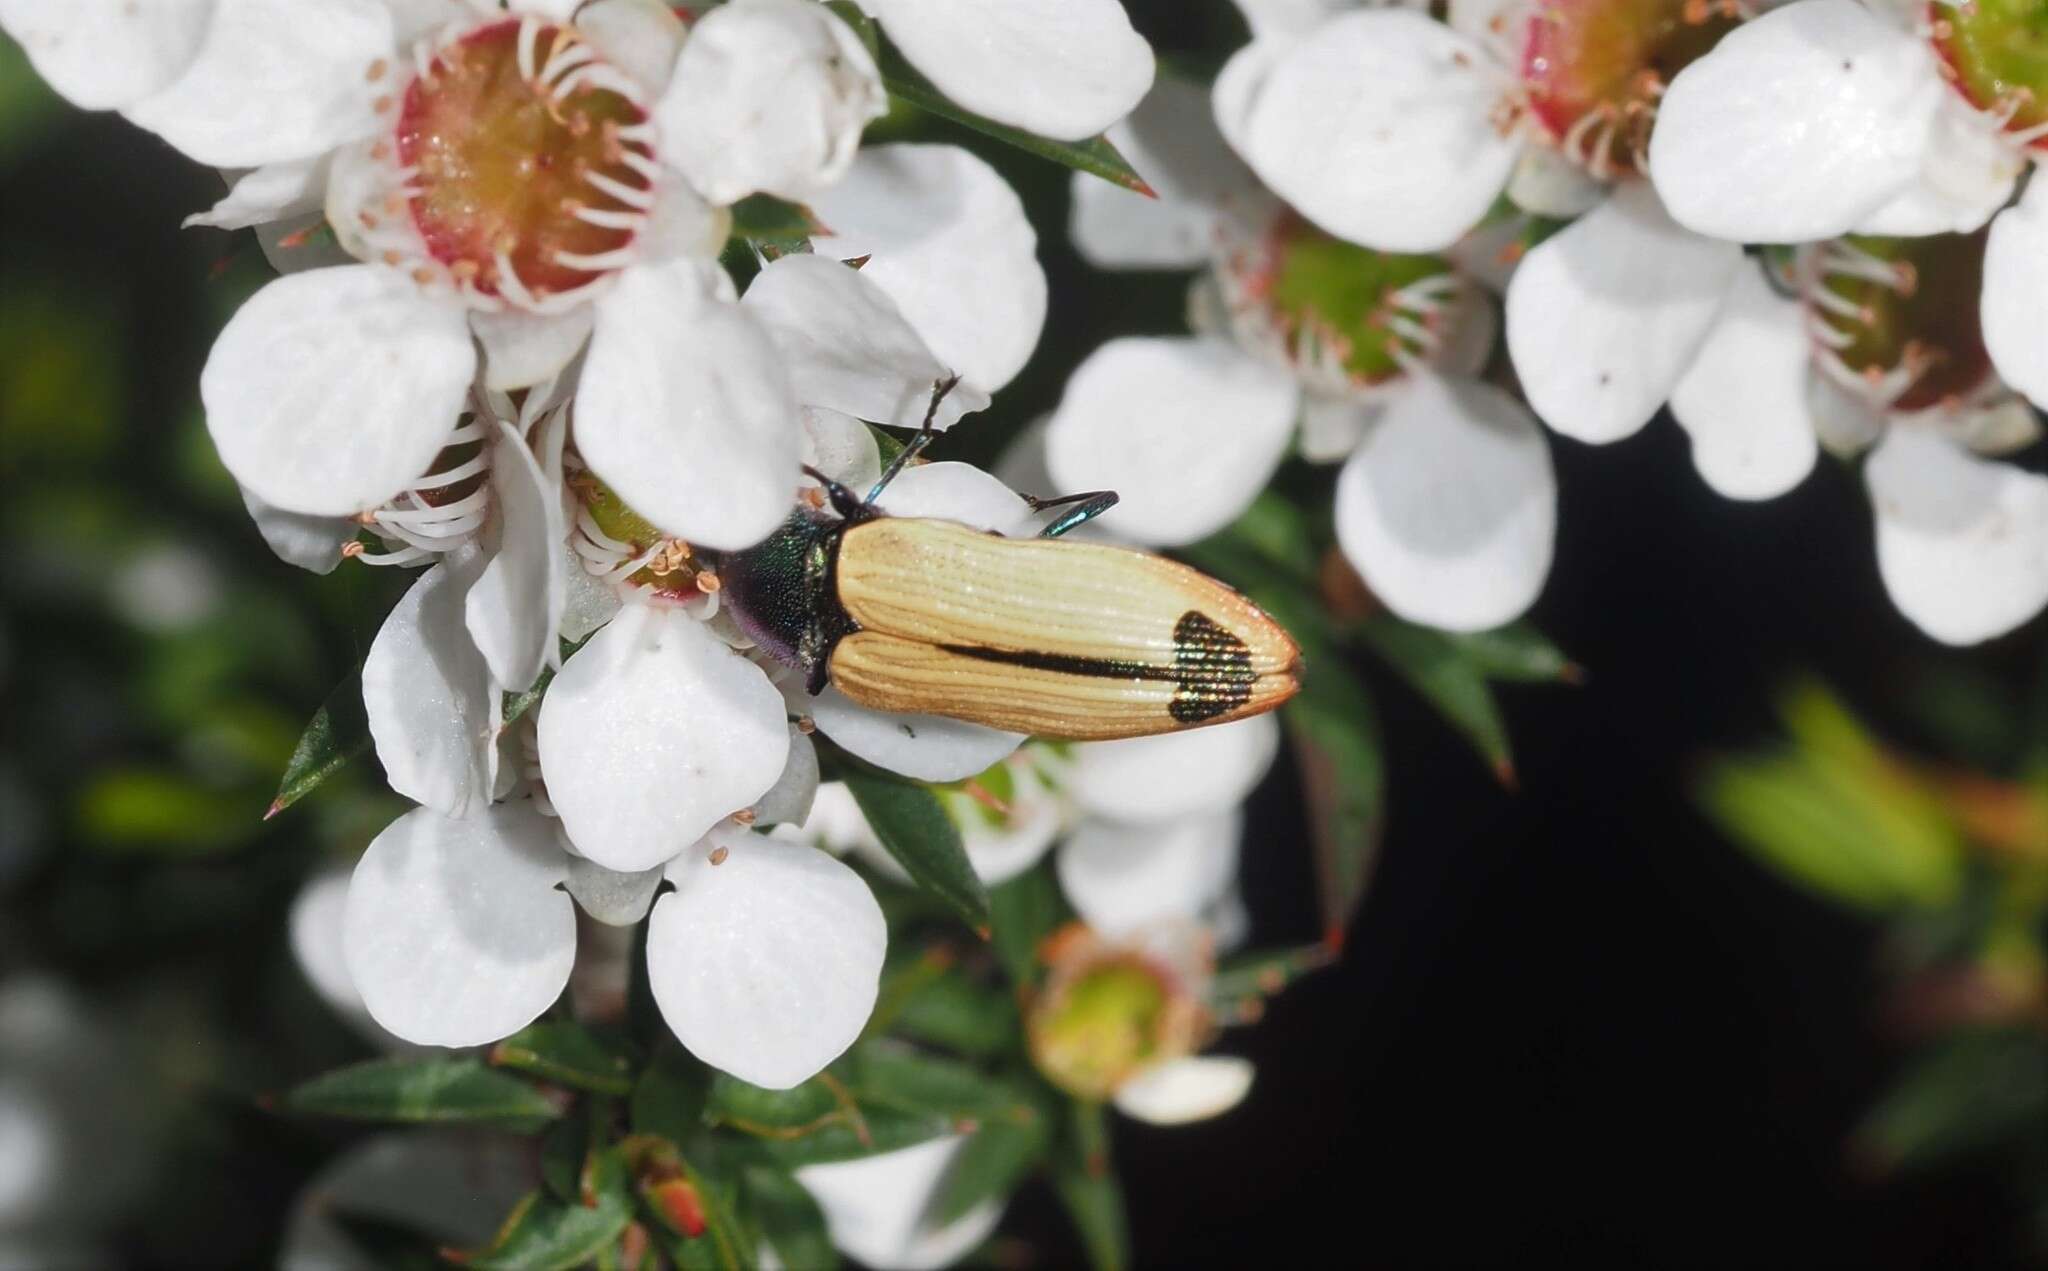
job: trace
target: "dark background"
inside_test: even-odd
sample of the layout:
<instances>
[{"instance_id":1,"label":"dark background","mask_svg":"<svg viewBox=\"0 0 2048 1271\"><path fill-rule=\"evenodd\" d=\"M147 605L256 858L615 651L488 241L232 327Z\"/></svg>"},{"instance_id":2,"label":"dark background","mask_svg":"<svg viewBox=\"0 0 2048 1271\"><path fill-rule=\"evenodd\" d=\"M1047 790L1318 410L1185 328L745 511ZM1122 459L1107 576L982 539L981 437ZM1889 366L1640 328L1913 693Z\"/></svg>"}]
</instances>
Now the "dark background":
<instances>
[{"instance_id":1,"label":"dark background","mask_svg":"<svg viewBox=\"0 0 2048 1271\"><path fill-rule=\"evenodd\" d=\"M1792 495L1762 506L1724 502L1697 481L1680 430L1660 419L1631 441L1596 450L1553 438L1561 486L1557 567L1532 618L1589 672L1584 686L1507 689L1520 789L1506 792L1430 710L1374 667L1390 761L1391 814L1376 877L1341 964L1290 990L1223 1045L1260 1065L1249 1102L1220 1121L1166 1131L1120 1121L1116 1142L1141 1262L1157 1267L1319 1261L1414 1267L1565 1255L1583 1264L2002 1265L2014 1259L2024 1224L1986 1167L1913 1180L1873 1181L1851 1169L1843 1139L1898 1063L1880 1022L1875 928L1789 890L1720 838L1692 809L1687 782L1701 759L1774 737L1771 696L1791 672L1815 670L1892 736L1922 742L1911 701L1933 672L1965 674L2020 718L2039 626L1965 655L1937 649L1891 611L1876 577L1867 506L1852 471L1828 461ZM256 675L286 713L302 719L359 653L390 599L389 579L309 579L270 558L231 500L179 477L194 461L197 372L218 323L256 266L248 237L174 228L219 192L215 178L116 120L51 109L0 142L0 311L31 287L103 309L119 433L88 462L21 440L16 417L2 420L7 537L0 573L8 658L0 690L0 744L26 778L50 848L0 896L0 966L49 965L110 1000L182 984L243 1034L233 1072L249 1087L310 1075L353 1044L290 979L284 906L321 849L288 825L252 851L146 863L92 853L65 802L95 769L166 745L123 704L133 641L68 602L39 563L53 529L30 514L51 491L86 480L118 491L121 506L300 608L310 633L290 668ZM211 1231L224 1258L261 1259L285 1203L332 1142L193 1091L197 1139L169 1135L187 1154L124 1247L138 1264L181 1261L185 1234ZM1180 330L1182 278L1091 275L1064 246L1065 176L976 142L1023 189L1043 239L1055 314L1036 360L955 456L986 457L994 439L1050 408L1070 367L1112 333ZM1284 769L1252 804L1244 879L1261 945L1315 936L1305 831ZM1164 3L1132 6L1162 52L1187 65L1214 64L1237 36L1226 10ZM1079 1255L1049 1194L1021 1196L1008 1226L1061 1263Z\"/></svg>"}]
</instances>

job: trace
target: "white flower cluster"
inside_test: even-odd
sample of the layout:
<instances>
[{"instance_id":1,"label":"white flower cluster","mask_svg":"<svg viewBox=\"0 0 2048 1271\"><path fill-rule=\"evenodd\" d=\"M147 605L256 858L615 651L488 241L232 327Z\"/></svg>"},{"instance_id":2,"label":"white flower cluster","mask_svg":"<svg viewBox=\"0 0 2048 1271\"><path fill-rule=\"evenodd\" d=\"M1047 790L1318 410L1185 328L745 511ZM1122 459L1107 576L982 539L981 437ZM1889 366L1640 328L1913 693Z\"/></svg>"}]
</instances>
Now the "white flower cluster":
<instances>
[{"instance_id":1,"label":"white flower cluster","mask_svg":"<svg viewBox=\"0 0 2048 1271\"><path fill-rule=\"evenodd\" d=\"M813 729L866 760L927 781L959 780L1005 758L1023 739L951 720L879 716L830 691L813 699L722 614L713 552L756 544L817 491L802 466L865 489L880 469L870 423L917 427L939 380L959 375L936 426L983 407L1034 349L1047 307L1035 236L1015 195L987 164L949 145L860 146L887 94L856 29L814 0L737 0L693 10L636 0L0 0L0 22L51 84L80 106L117 110L197 161L228 170L232 189L194 224L254 229L284 276L261 289L222 330L201 377L208 429L266 538L284 559L323 572L344 561L426 567L379 631L361 673L370 731L394 789L420 804L371 843L338 908L346 983L379 1026L411 1044L479 1045L520 1029L560 997L576 958L578 909L602 924L649 922L647 979L677 1037L703 1060L767 1087L803 1082L852 1043L872 1010L886 939L882 913L859 876L828 854L747 830L807 818L819 777ZM1089 137L1126 113L1150 86L1152 55L1114 2L875 0L864 8L935 85L976 111L1052 137ZM992 477L959 464L924 464L890 487L883 508L1017 532L1031 507ZM802 206L811 242L764 254L743 298L721 263L739 202L766 198Z\"/></svg>"},{"instance_id":2,"label":"white flower cluster","mask_svg":"<svg viewBox=\"0 0 2048 1271\"><path fill-rule=\"evenodd\" d=\"M1208 93L1166 80L1111 137L1162 192L1152 204L1099 184L1075 184L1074 237L1105 267L1205 269L1190 303L1195 339L1115 340L1079 371L1044 437L1044 462L1060 482L1118 487L1129 513L1119 528L1163 545L1190 541L1229 522L1294 445L1311 461L1344 461L1334 507L1339 544L1375 593L1398 614L1450 629L1483 629L1520 614L1539 592L1550 562L1556 484L1533 417L1579 442L1611 443L1637 432L1666 404L1689 435L1701 477L1728 498L1768 499L1801 482L1822 448L1866 460L1880 574L1898 609L1934 638L1965 644L2006 632L2048 604L2048 479L1985 459L2033 442L2048 391L2048 193L2013 194L2048 131L2048 90L2031 6L1937 0L1452 0L1440 21L1426 5L1239 0L1254 33ZM1505 348L1526 405L1473 379L1495 331L1484 286L1503 291Z\"/></svg>"}]
</instances>

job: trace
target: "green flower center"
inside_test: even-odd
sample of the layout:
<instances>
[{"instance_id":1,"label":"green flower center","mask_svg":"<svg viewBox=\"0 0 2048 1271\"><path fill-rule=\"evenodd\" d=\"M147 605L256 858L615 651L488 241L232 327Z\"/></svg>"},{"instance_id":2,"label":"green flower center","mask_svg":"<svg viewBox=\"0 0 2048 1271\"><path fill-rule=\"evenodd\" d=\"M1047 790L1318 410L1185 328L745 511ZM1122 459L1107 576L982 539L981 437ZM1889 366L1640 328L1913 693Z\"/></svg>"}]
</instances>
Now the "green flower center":
<instances>
[{"instance_id":1,"label":"green flower center","mask_svg":"<svg viewBox=\"0 0 2048 1271\"><path fill-rule=\"evenodd\" d=\"M1816 284L1807 297L1816 317L1814 332L1826 355L1865 380L1893 410L1916 411L1968 396L1992 373L1978 317L1986 230L1971 234L1900 238L1852 237L1823 245Z\"/></svg>"},{"instance_id":2,"label":"green flower center","mask_svg":"<svg viewBox=\"0 0 2048 1271\"><path fill-rule=\"evenodd\" d=\"M611 543L598 545L619 551L622 563L639 558L659 546L665 549L622 581L632 585L673 596L686 597L717 586L687 543L669 537L634 510L593 474L586 471L575 474L568 482L595 526Z\"/></svg>"},{"instance_id":3,"label":"green flower center","mask_svg":"<svg viewBox=\"0 0 2048 1271\"><path fill-rule=\"evenodd\" d=\"M1521 72L1528 108L1565 153L1602 178L1641 172L1659 100L1672 77L1711 48L1742 19L1730 0L1542 0L1530 17L1522 50Z\"/></svg>"},{"instance_id":4,"label":"green flower center","mask_svg":"<svg viewBox=\"0 0 2048 1271\"><path fill-rule=\"evenodd\" d=\"M1127 956L1103 961L1067 981L1058 992L1043 1002L1032 1022L1031 1039L1034 1058L1047 1077L1066 1090L1086 1098L1104 1098L1135 1071L1160 1055L1163 1028L1172 994L1159 973L1140 959Z\"/></svg>"},{"instance_id":5,"label":"green flower center","mask_svg":"<svg viewBox=\"0 0 2048 1271\"><path fill-rule=\"evenodd\" d=\"M2025 144L2039 146L2048 140L2048 7L2037 0L1972 0L1964 5L1936 4L1931 38L1952 84L1973 106L2002 116L2006 128Z\"/></svg>"},{"instance_id":6,"label":"green flower center","mask_svg":"<svg viewBox=\"0 0 2048 1271\"><path fill-rule=\"evenodd\" d=\"M1353 384L1369 387L1401 376L1409 358L1430 359L1441 345L1450 316L1446 306L1461 284L1442 257L1379 252L1331 237L1290 212L1269 233L1257 260L1239 281L1249 298L1261 305L1293 361L1332 369Z\"/></svg>"},{"instance_id":7,"label":"green flower center","mask_svg":"<svg viewBox=\"0 0 2048 1271\"><path fill-rule=\"evenodd\" d=\"M401 163L410 173L410 212L430 254L476 291L529 305L584 286L618 266L652 200L645 111L625 94L633 89L571 29L527 19L494 23L471 32L440 50L406 93L395 136Z\"/></svg>"}]
</instances>

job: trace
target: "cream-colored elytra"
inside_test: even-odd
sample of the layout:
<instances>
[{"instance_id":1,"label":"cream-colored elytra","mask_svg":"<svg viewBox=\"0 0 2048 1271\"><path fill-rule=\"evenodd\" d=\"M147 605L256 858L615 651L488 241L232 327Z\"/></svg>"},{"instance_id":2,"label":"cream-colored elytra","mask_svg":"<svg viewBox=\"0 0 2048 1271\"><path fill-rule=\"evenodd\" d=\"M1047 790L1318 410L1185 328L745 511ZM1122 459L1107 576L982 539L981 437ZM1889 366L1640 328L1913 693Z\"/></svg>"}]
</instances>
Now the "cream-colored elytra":
<instances>
[{"instance_id":1,"label":"cream-colored elytra","mask_svg":"<svg viewBox=\"0 0 2048 1271\"><path fill-rule=\"evenodd\" d=\"M1242 595L1193 569L1151 554L1119 547L1050 539L1009 540L946 521L885 517L847 530L839 547L836 594L858 631L841 638L830 659L832 681L857 702L877 709L942 715L1042 737L1091 740L1152 734L1247 717L1275 708L1299 690L1299 649L1285 631Z\"/></svg>"}]
</instances>

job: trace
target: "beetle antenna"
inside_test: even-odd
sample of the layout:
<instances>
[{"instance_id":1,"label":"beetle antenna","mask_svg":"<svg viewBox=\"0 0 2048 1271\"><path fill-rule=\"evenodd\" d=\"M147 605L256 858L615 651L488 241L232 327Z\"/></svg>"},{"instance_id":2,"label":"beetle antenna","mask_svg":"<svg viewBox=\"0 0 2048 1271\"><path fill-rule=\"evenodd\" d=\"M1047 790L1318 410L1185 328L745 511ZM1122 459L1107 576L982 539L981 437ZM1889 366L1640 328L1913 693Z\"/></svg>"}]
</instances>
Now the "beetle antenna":
<instances>
[{"instance_id":1,"label":"beetle antenna","mask_svg":"<svg viewBox=\"0 0 2048 1271\"><path fill-rule=\"evenodd\" d=\"M817 482L824 488L833 507L842 517L853 517L863 511L864 505L849 488L810 465L804 465L802 471Z\"/></svg>"},{"instance_id":2,"label":"beetle antenna","mask_svg":"<svg viewBox=\"0 0 2048 1271\"><path fill-rule=\"evenodd\" d=\"M959 384L961 377L956 373L934 381L931 397L920 430L892 460L868 493L865 503L872 504L905 467L917 457L936 437L934 425L939 406L947 395Z\"/></svg>"},{"instance_id":3,"label":"beetle antenna","mask_svg":"<svg viewBox=\"0 0 2048 1271\"><path fill-rule=\"evenodd\" d=\"M1019 495L1030 505L1033 513L1067 505L1071 508L1046 526L1037 537L1056 538L1111 509L1119 502L1119 495L1114 491L1095 491L1050 498L1041 498L1026 494Z\"/></svg>"}]
</instances>

